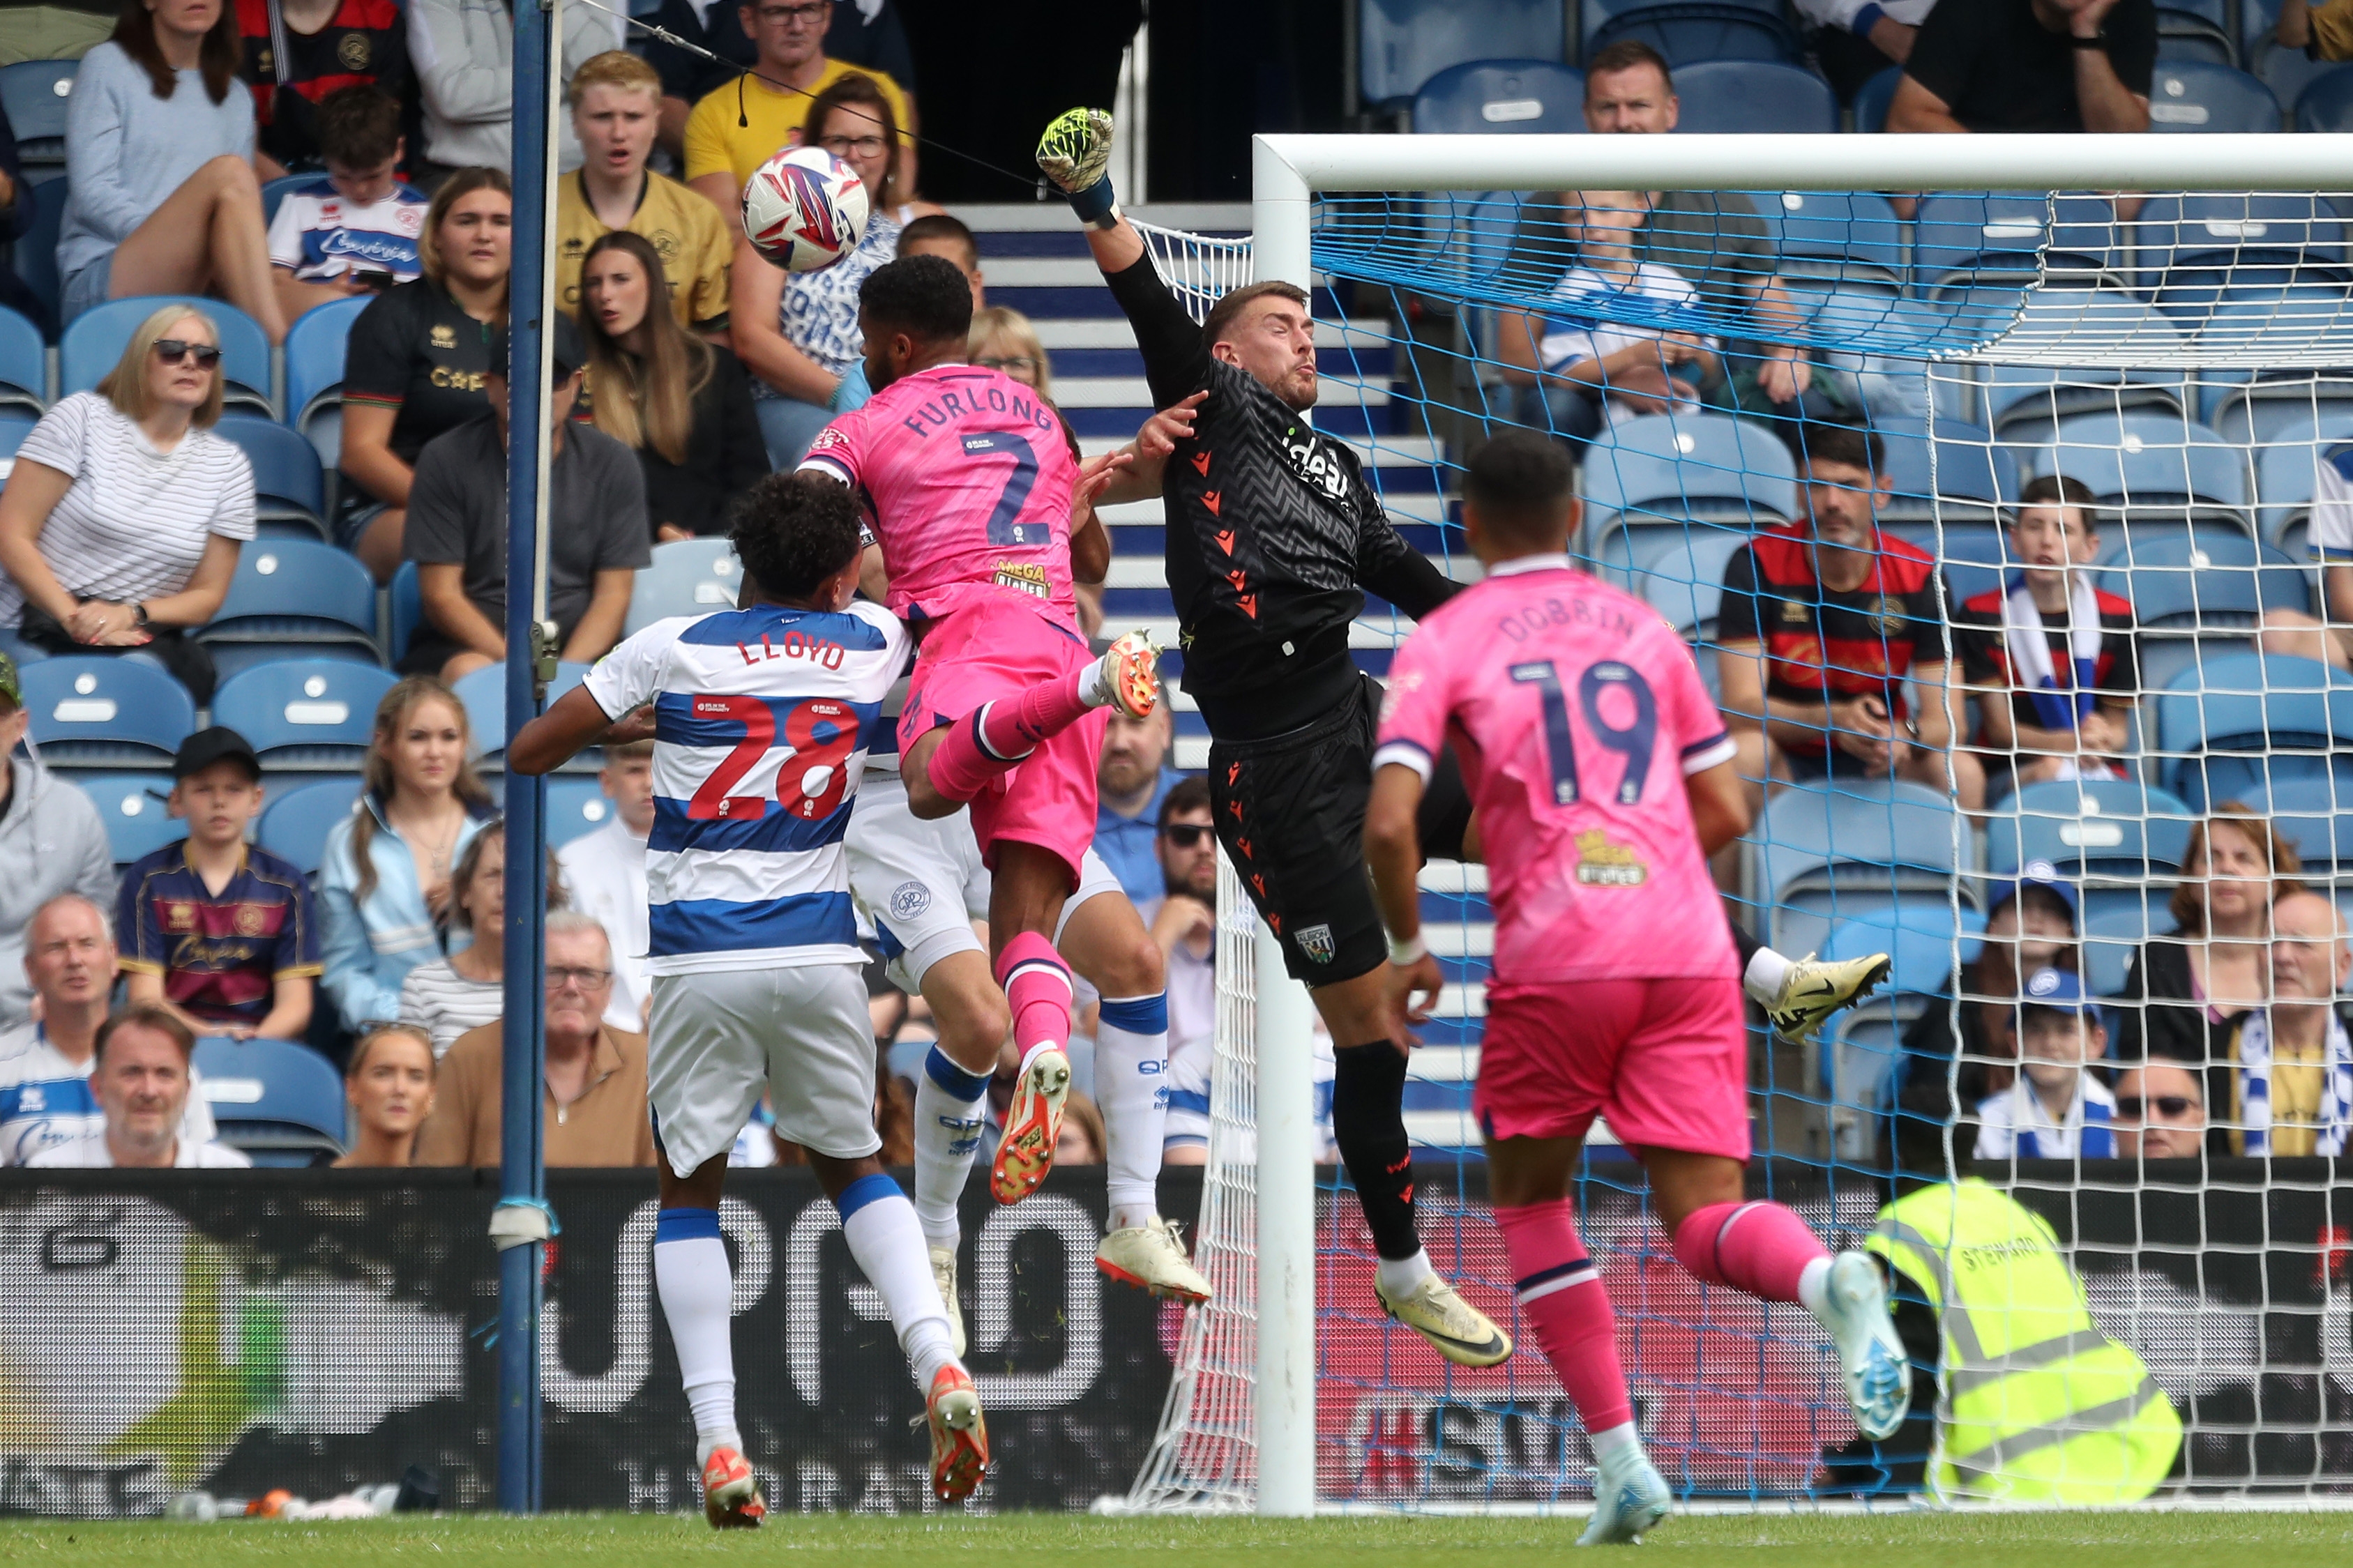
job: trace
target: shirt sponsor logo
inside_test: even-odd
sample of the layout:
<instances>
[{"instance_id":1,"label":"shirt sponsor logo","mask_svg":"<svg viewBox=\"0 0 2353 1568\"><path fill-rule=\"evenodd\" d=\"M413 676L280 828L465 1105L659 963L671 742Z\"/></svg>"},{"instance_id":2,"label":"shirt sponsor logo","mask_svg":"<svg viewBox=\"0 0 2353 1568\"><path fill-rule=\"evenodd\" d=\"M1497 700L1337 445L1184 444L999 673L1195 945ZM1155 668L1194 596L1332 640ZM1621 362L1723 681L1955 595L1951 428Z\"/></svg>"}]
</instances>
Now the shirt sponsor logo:
<instances>
[{"instance_id":1,"label":"shirt sponsor logo","mask_svg":"<svg viewBox=\"0 0 2353 1568\"><path fill-rule=\"evenodd\" d=\"M1335 955L1335 950L1331 929L1328 922L1302 928L1296 933L1297 943L1306 957L1313 962L1320 964L1331 963Z\"/></svg>"},{"instance_id":2,"label":"shirt sponsor logo","mask_svg":"<svg viewBox=\"0 0 2353 1568\"><path fill-rule=\"evenodd\" d=\"M1349 497L1349 476L1345 466L1320 438L1311 433L1303 435L1299 427L1288 428L1282 447L1295 476L1333 502L1345 502Z\"/></svg>"},{"instance_id":3,"label":"shirt sponsor logo","mask_svg":"<svg viewBox=\"0 0 2353 1568\"><path fill-rule=\"evenodd\" d=\"M414 245L396 237L341 228L327 231L319 243L321 257L348 257L384 263L388 268L407 268L415 265ZM448 331L445 328L435 328L436 334ZM447 346L455 347L454 337ZM437 342L435 347L446 346Z\"/></svg>"},{"instance_id":4,"label":"shirt sponsor logo","mask_svg":"<svg viewBox=\"0 0 2353 1568\"><path fill-rule=\"evenodd\" d=\"M1045 568L1039 564L1006 562L999 562L995 568L994 583L998 586L1011 589L1043 599L1050 598L1050 588Z\"/></svg>"},{"instance_id":5,"label":"shirt sponsor logo","mask_svg":"<svg viewBox=\"0 0 2353 1568\"><path fill-rule=\"evenodd\" d=\"M1577 882L1584 886L1630 888L1642 885L1647 879L1647 867L1630 846L1613 843L1601 829L1591 829L1577 834L1574 840L1579 855L1576 875Z\"/></svg>"}]
</instances>

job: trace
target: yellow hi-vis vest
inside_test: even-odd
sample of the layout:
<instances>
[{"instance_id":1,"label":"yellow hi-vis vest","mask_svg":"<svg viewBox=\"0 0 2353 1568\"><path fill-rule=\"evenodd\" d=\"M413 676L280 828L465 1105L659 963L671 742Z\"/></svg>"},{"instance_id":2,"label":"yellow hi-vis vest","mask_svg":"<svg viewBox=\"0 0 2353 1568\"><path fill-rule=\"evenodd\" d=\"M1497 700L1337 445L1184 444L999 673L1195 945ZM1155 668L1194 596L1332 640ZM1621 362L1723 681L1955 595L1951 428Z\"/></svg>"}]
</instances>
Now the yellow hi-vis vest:
<instances>
[{"instance_id":1,"label":"yellow hi-vis vest","mask_svg":"<svg viewBox=\"0 0 2353 1568\"><path fill-rule=\"evenodd\" d=\"M2180 1444L2181 1419L2134 1350L2104 1335L2089 1312L2082 1287L2046 1222L1979 1178L1924 1188L1883 1209L1866 1247L1916 1284L1941 1319L1942 1386L1931 1484L1947 1500L1990 1500L2086 1506L2131 1502L2149 1496L2166 1479Z\"/></svg>"}]
</instances>

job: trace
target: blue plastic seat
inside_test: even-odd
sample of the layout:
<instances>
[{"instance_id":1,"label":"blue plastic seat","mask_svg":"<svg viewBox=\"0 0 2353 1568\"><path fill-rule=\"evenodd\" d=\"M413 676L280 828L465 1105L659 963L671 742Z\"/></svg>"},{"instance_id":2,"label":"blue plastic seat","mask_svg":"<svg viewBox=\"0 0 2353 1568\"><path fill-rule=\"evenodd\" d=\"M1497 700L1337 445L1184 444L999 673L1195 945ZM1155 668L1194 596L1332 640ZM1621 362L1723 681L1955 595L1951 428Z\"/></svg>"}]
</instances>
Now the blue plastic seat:
<instances>
[{"instance_id":1,"label":"blue plastic seat","mask_svg":"<svg viewBox=\"0 0 2353 1568\"><path fill-rule=\"evenodd\" d=\"M28 410L36 418L45 410L47 378L46 349L37 325L15 310L0 307L0 407Z\"/></svg>"},{"instance_id":2,"label":"blue plastic seat","mask_svg":"<svg viewBox=\"0 0 2353 1568\"><path fill-rule=\"evenodd\" d=\"M2284 779L2245 803L2264 815L2296 847L2303 873L2306 879L2353 873L2353 794L2334 778Z\"/></svg>"},{"instance_id":3,"label":"blue plastic seat","mask_svg":"<svg viewBox=\"0 0 2353 1568\"><path fill-rule=\"evenodd\" d=\"M477 669L456 682L455 692L467 712L473 742L484 761L496 766L502 756L508 735L504 706L506 676L503 663ZM545 694L545 702L550 705L581 682L591 667L586 663L562 662ZM575 759L565 771L596 771L593 754Z\"/></svg>"},{"instance_id":4,"label":"blue plastic seat","mask_svg":"<svg viewBox=\"0 0 2353 1568\"><path fill-rule=\"evenodd\" d=\"M388 662L396 668L406 653L416 631L423 623L420 581L417 563L405 561L396 571L388 589L389 624Z\"/></svg>"},{"instance_id":5,"label":"blue plastic seat","mask_svg":"<svg viewBox=\"0 0 2353 1568\"><path fill-rule=\"evenodd\" d=\"M361 783L354 775L302 783L282 792L271 790L259 819L256 838L262 847L288 861L306 875L315 874L322 865L325 840L334 826L352 814L358 803Z\"/></svg>"},{"instance_id":6,"label":"blue plastic seat","mask_svg":"<svg viewBox=\"0 0 2353 1568\"><path fill-rule=\"evenodd\" d=\"M19 677L32 739L45 759L54 766L153 768L172 757L195 725L195 704L185 688L156 664L130 657L73 655L53 658L21 668Z\"/></svg>"},{"instance_id":7,"label":"blue plastic seat","mask_svg":"<svg viewBox=\"0 0 2353 1568\"><path fill-rule=\"evenodd\" d=\"M2200 425L2158 415L2082 415L2060 421L2053 445L2031 449L2027 466L2033 476L2054 472L2084 481L2128 531L2151 531L2167 525L2175 531L2193 519L2225 521L2253 531L2245 455Z\"/></svg>"},{"instance_id":8,"label":"blue plastic seat","mask_svg":"<svg viewBox=\"0 0 2353 1568\"><path fill-rule=\"evenodd\" d=\"M1870 193L1790 192L1757 194L1750 198L1775 245L1781 277L1807 289L1832 286L1902 291L1910 272L1905 226L1884 197ZM1693 129L1687 112L1680 128Z\"/></svg>"},{"instance_id":9,"label":"blue plastic seat","mask_svg":"<svg viewBox=\"0 0 2353 1568\"><path fill-rule=\"evenodd\" d=\"M2103 553L2099 587L2130 600L2141 628L2232 628L2242 632L2259 623L2265 609L2311 610L2310 589L2302 567L2274 547L2260 544L2239 530L2211 525L2193 525L2189 532L2147 538L2124 537Z\"/></svg>"},{"instance_id":10,"label":"blue plastic seat","mask_svg":"<svg viewBox=\"0 0 2353 1568\"><path fill-rule=\"evenodd\" d=\"M1883 132L1892 100L1905 75L1900 66L1891 66L1870 78L1856 92L1852 103L1856 129L1859 132L1875 134Z\"/></svg>"},{"instance_id":11,"label":"blue plastic seat","mask_svg":"<svg viewBox=\"0 0 2353 1568\"><path fill-rule=\"evenodd\" d=\"M0 67L0 103L14 136L22 163L32 179L40 180L44 172L62 171L65 162L64 141L72 85L79 71L79 59L32 59Z\"/></svg>"},{"instance_id":12,"label":"blue plastic seat","mask_svg":"<svg viewBox=\"0 0 2353 1568\"><path fill-rule=\"evenodd\" d=\"M2157 698L2158 750L2168 759L2168 787L2194 811L2203 811L2211 802L2275 790L2289 778L2326 779L2337 774L2341 786L2353 791L2353 769L2335 766L2335 756L2353 752L2353 680L2317 661L2258 653L2208 660L2182 673Z\"/></svg>"},{"instance_id":13,"label":"blue plastic seat","mask_svg":"<svg viewBox=\"0 0 2353 1568\"><path fill-rule=\"evenodd\" d=\"M76 782L96 807L107 832L112 858L118 869L188 836L185 822L170 816L165 802L174 784L168 773L124 773L83 776Z\"/></svg>"},{"instance_id":14,"label":"blue plastic seat","mask_svg":"<svg viewBox=\"0 0 2353 1568\"><path fill-rule=\"evenodd\" d=\"M28 412L16 409L0 410L0 458L13 458L24 440L37 425L37 419Z\"/></svg>"},{"instance_id":15,"label":"blue plastic seat","mask_svg":"<svg viewBox=\"0 0 2353 1568\"><path fill-rule=\"evenodd\" d=\"M328 1163L343 1152L348 1116L341 1075L317 1052L297 1042L261 1038L240 1041L220 1037L199 1038L192 1059L218 1130L219 1141L245 1152L259 1166L307 1166Z\"/></svg>"},{"instance_id":16,"label":"blue plastic seat","mask_svg":"<svg viewBox=\"0 0 2353 1568\"><path fill-rule=\"evenodd\" d=\"M2019 791L1988 819L1987 870L1994 876L2015 877L2022 865L2046 860L2070 880L2097 879L2112 882L2178 877L2194 818L2188 806L2170 794L2124 780L2083 780L2032 784Z\"/></svg>"},{"instance_id":17,"label":"blue plastic seat","mask_svg":"<svg viewBox=\"0 0 2353 1568\"><path fill-rule=\"evenodd\" d=\"M26 233L16 241L12 249L14 269L47 312L45 334L54 337L60 307L61 278L56 263L56 251L60 235L63 213L69 195L69 181L60 177L33 184L34 216Z\"/></svg>"},{"instance_id":18,"label":"blue plastic seat","mask_svg":"<svg viewBox=\"0 0 2353 1568\"><path fill-rule=\"evenodd\" d=\"M1563 7L1551 0L1359 0L1360 94L1368 107L1392 110L1404 107L1426 81L1447 68L1472 61L1505 58L1563 60L1569 55Z\"/></svg>"},{"instance_id":19,"label":"blue plastic seat","mask_svg":"<svg viewBox=\"0 0 2353 1568\"><path fill-rule=\"evenodd\" d=\"M1950 904L1915 900L1877 914L1841 921L1831 929L1821 951L1826 961L1843 961L1884 952L1890 958L1890 970L1875 997L1883 995L1897 999L1897 1011L1906 1016L1917 1016L1922 1002L1948 995L1955 965L1974 962L1980 952L1985 917L1974 908L1961 907L1957 923Z\"/></svg>"},{"instance_id":20,"label":"blue plastic seat","mask_svg":"<svg viewBox=\"0 0 2353 1568\"><path fill-rule=\"evenodd\" d=\"M284 426L247 414L227 416L215 426L216 433L237 444L247 455L255 479L258 531L263 539L304 539L324 541L328 536L324 477L317 452L301 435Z\"/></svg>"},{"instance_id":21,"label":"blue plastic seat","mask_svg":"<svg viewBox=\"0 0 2353 1568\"><path fill-rule=\"evenodd\" d=\"M1788 448L1769 428L1757 422L1707 413L1642 416L1618 424L1588 448L1584 458L1582 485L1587 502L1586 555L1611 565L1640 565L1646 551L1681 539L1694 522L1750 532L1797 516L1796 467ZM1623 536L1644 533L1648 543Z\"/></svg>"},{"instance_id":22,"label":"blue plastic seat","mask_svg":"<svg viewBox=\"0 0 2353 1568\"><path fill-rule=\"evenodd\" d=\"M303 313L290 327L283 347L286 384L285 411L287 423L310 440L325 472L333 473L339 461L341 391L344 376L347 341L353 321L371 301L354 298L322 304Z\"/></svg>"},{"instance_id":23,"label":"blue plastic seat","mask_svg":"<svg viewBox=\"0 0 2353 1568\"><path fill-rule=\"evenodd\" d=\"M265 182L261 187L265 228L273 221L285 195L297 186L317 178L317 174L291 174Z\"/></svg>"},{"instance_id":24,"label":"blue plastic seat","mask_svg":"<svg viewBox=\"0 0 2353 1568\"><path fill-rule=\"evenodd\" d=\"M1751 884L1768 905L1767 944L1790 952L1819 949L1836 921L1870 916L1913 897L1948 898L1957 886L1965 902L1977 902L1971 887L1955 877L1975 868L1966 823L1957 826L1954 804L1937 792L1906 782L1873 782L1783 789L1769 799L1750 838Z\"/></svg>"},{"instance_id":25,"label":"blue plastic seat","mask_svg":"<svg viewBox=\"0 0 2353 1568\"><path fill-rule=\"evenodd\" d=\"M2336 447L2353 437L2353 407L2326 414L2317 419L2303 418L2280 427L2274 443L2256 451L2255 491L2257 531L2263 542L2280 545L2288 528L2307 517L2316 485L2316 465ZM2301 552L2290 551L2290 556L2301 558Z\"/></svg>"},{"instance_id":26,"label":"blue plastic seat","mask_svg":"<svg viewBox=\"0 0 2353 1568\"><path fill-rule=\"evenodd\" d=\"M2353 129L2353 69L2338 68L2317 77L2307 85L2298 98L2294 108L2294 126L2297 132L2340 132Z\"/></svg>"},{"instance_id":27,"label":"blue plastic seat","mask_svg":"<svg viewBox=\"0 0 2353 1568\"><path fill-rule=\"evenodd\" d=\"M637 574L623 635L632 635L659 620L681 616L698 616L734 607L744 579L731 543L724 537L700 537L658 544L652 550L650 565Z\"/></svg>"},{"instance_id":28,"label":"blue plastic seat","mask_svg":"<svg viewBox=\"0 0 2353 1568\"><path fill-rule=\"evenodd\" d=\"M1906 416L1884 416L1871 421L1883 441L1885 468L1893 489L1881 512L1882 523L1953 521L1959 518L1992 520L1998 507L2015 502L2018 482L2014 457L1978 426L1938 419L1933 444L1926 421Z\"/></svg>"},{"instance_id":29,"label":"blue plastic seat","mask_svg":"<svg viewBox=\"0 0 2353 1568\"><path fill-rule=\"evenodd\" d=\"M1666 547L1634 575L1631 587L1689 640L1711 640L1714 637L1726 564L1746 542L1742 536L1728 530L1700 530Z\"/></svg>"},{"instance_id":30,"label":"blue plastic seat","mask_svg":"<svg viewBox=\"0 0 2353 1568\"><path fill-rule=\"evenodd\" d=\"M1675 65L1674 84L1680 104L1677 130L1685 133L1836 133L1840 127L1840 107L1834 90L1814 72L1777 58L1710 58Z\"/></svg>"},{"instance_id":31,"label":"blue plastic seat","mask_svg":"<svg viewBox=\"0 0 2353 1568\"><path fill-rule=\"evenodd\" d=\"M209 647L223 679L259 664L291 658L381 661L375 636L376 594L373 579L353 556L329 544L311 540L268 538L244 547L222 608L195 636Z\"/></svg>"},{"instance_id":32,"label":"blue plastic seat","mask_svg":"<svg viewBox=\"0 0 2353 1568\"><path fill-rule=\"evenodd\" d=\"M2259 475L2275 447L2312 440L2316 430L2332 442L2353 431L2353 378L2343 374L2286 369L2253 373L2253 380L2221 386L2215 372L2207 373L2209 398L2199 417L2227 442L2253 447ZM2273 504L2268 495L2260 496L2264 507Z\"/></svg>"},{"instance_id":33,"label":"blue plastic seat","mask_svg":"<svg viewBox=\"0 0 2353 1568\"><path fill-rule=\"evenodd\" d=\"M364 765L372 739L375 710L396 678L376 666L348 661L303 658L259 664L223 682L213 703L213 720L243 734L269 769L350 772Z\"/></svg>"},{"instance_id":34,"label":"blue plastic seat","mask_svg":"<svg viewBox=\"0 0 2353 1568\"><path fill-rule=\"evenodd\" d=\"M1686 66L1711 60L1762 60L1800 65L1804 58L1803 47L1778 7L1745 3L1740 0L1638 0L1616 5L1605 2L1590 8L1603 19L1588 33L1584 58L1588 60L1614 42L1626 38L1640 39L1659 51L1679 73Z\"/></svg>"},{"instance_id":35,"label":"blue plastic seat","mask_svg":"<svg viewBox=\"0 0 2353 1568\"><path fill-rule=\"evenodd\" d=\"M2149 99L2150 130L2161 132L2277 132L2283 128L2279 101L2262 81L2228 65L2177 58L2159 59L2155 69Z\"/></svg>"},{"instance_id":36,"label":"blue plastic seat","mask_svg":"<svg viewBox=\"0 0 2353 1568\"><path fill-rule=\"evenodd\" d=\"M254 408L267 418L275 418L270 345L259 324L234 306L219 300L190 296L161 295L114 299L86 311L66 326L60 340L60 395L91 389L115 368L131 336L150 315L169 303L183 303L212 320L219 334L227 405Z\"/></svg>"},{"instance_id":37,"label":"blue plastic seat","mask_svg":"<svg viewBox=\"0 0 2353 1568\"><path fill-rule=\"evenodd\" d=\"M1975 193L1932 195L1922 199L1916 216L1914 240L1915 279L1920 291L1957 289L1984 282L2006 283L2036 278L2045 269L2062 282L2126 284L2118 269L2126 236L2116 220L2113 205L2105 197L2067 194L2048 201L2041 196Z\"/></svg>"},{"instance_id":38,"label":"blue plastic seat","mask_svg":"<svg viewBox=\"0 0 2353 1568\"><path fill-rule=\"evenodd\" d=\"M1426 80L1413 99L1411 126L1415 133L1577 133L1586 130L1582 114L1583 78L1577 70L1548 59L1479 59L1451 67Z\"/></svg>"},{"instance_id":39,"label":"blue plastic seat","mask_svg":"<svg viewBox=\"0 0 2353 1568\"><path fill-rule=\"evenodd\" d=\"M546 789L543 836L551 848L558 848L576 838L605 826L612 818L614 807L596 778L575 775L550 777Z\"/></svg>"},{"instance_id":40,"label":"blue plastic seat","mask_svg":"<svg viewBox=\"0 0 2353 1568\"><path fill-rule=\"evenodd\" d=\"M2303 268L2340 268L2346 259L2344 218L2324 196L2257 192L2190 194L2151 197L2129 227L2137 253L2138 284L2162 304L2195 311L2220 303L2226 291L2267 283L2284 286L2308 275ZM2332 270L2320 276L2342 278Z\"/></svg>"},{"instance_id":41,"label":"blue plastic seat","mask_svg":"<svg viewBox=\"0 0 2353 1568\"><path fill-rule=\"evenodd\" d=\"M1921 538L1915 531L1912 541L1939 557L1947 585L1949 602L1956 607L1980 595L2000 587L2018 563L2009 555L2006 532L2000 525L1990 523L1947 523Z\"/></svg>"}]
</instances>

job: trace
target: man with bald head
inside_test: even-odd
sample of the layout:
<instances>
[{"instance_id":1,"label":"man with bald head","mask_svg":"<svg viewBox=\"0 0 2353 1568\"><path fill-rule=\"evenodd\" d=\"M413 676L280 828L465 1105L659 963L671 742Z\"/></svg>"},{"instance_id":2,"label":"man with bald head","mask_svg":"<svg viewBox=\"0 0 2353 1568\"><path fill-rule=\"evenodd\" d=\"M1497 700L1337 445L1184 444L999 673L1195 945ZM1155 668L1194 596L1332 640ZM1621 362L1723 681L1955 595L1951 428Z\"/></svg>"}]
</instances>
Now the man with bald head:
<instances>
[{"instance_id":1,"label":"man with bald head","mask_svg":"<svg viewBox=\"0 0 2353 1568\"><path fill-rule=\"evenodd\" d=\"M2298 892L2275 900L2270 958L2272 1003L2265 1008L2247 1012L2233 1033L2228 1058L2232 1069L2233 1152L2249 1155L2339 1156L2346 1152L2348 1125L2353 1125L2353 1041L2336 1005L2353 969L2353 946L2348 943L2346 922L2330 900L2312 892Z\"/></svg>"},{"instance_id":2,"label":"man with bald head","mask_svg":"<svg viewBox=\"0 0 2353 1568\"><path fill-rule=\"evenodd\" d=\"M105 1116L90 1085L97 1032L108 1016L116 973L117 952L110 919L95 903L77 893L62 893L41 904L24 931L24 968L40 1018L0 1032L0 1166L19 1165L46 1149L103 1132ZM212 1142L216 1125L193 1074L179 1136L192 1147Z\"/></svg>"},{"instance_id":3,"label":"man with bald head","mask_svg":"<svg viewBox=\"0 0 2353 1568\"><path fill-rule=\"evenodd\" d=\"M2119 1074L2115 1086L2115 1111L2111 1128L2117 1157L2126 1159L2186 1159L2197 1157L2203 1149L2207 1126L2204 1089L2197 1072L2180 1062L2153 1058Z\"/></svg>"}]
</instances>

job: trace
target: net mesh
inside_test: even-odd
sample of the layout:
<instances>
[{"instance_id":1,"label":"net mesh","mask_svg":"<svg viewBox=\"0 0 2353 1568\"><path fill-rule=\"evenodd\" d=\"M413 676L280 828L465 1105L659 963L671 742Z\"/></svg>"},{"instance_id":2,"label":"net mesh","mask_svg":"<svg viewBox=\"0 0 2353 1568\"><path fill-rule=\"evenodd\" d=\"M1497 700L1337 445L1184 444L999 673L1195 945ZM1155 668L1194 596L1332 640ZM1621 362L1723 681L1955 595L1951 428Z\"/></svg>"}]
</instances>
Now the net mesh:
<instances>
[{"instance_id":1,"label":"net mesh","mask_svg":"<svg viewBox=\"0 0 2353 1568\"><path fill-rule=\"evenodd\" d=\"M1799 1045L1751 1029L1752 1191L1788 1201L1833 1247L1852 1243L1908 1182L1985 1174L2054 1226L2102 1331L2138 1352L2184 1421L2173 1495L2330 1499L2353 1488L2344 1205L2328 1167L2353 1118L2337 859L2353 686L2324 586L2353 535L2353 321L2348 321L2345 195L1935 195L1903 215L1879 195L1771 192L1642 198L1593 192L1324 197L1314 209L1323 429L1353 444L1393 523L1452 576L1472 578L1456 499L1462 455L1503 428L1543 429L1572 446L1585 509L1573 554L1677 626L1726 709L1775 697L1770 773L1745 753L1760 809L1720 879L1746 928L1788 956L1891 954L1889 984ZM1483 868L1435 861L1421 876L1423 926L1450 981L1406 1090L1423 1233L1436 1264L1523 1346L1502 1369L1466 1374L1380 1317L1369 1289L1373 1252L1343 1178L1328 1169L1318 1194L1319 1497L1325 1506L1511 1508L1579 1501L1590 1474L1582 1429L1514 1311L1469 1111L1493 934ZM1747 1505L1793 1497L1898 1497L1924 1487L1928 1423L1876 1449L1858 1442L1824 1336L1803 1313L1693 1283L1649 1215L1641 1170L1599 1131L1577 1185L1588 1243L1612 1293L1645 1442L1683 1495ZM1250 1168L1213 1158L1199 1254L1221 1300L1190 1317L1160 1439L1131 1504L1244 1506L1250 1499ZM1216 1115L1230 1147L1248 1138L1250 948L1225 885ZM1883 563L1853 587L1800 569L1761 582L1760 536L1837 541L1836 516L1857 509ZM2025 991L2041 968L2075 973L2100 1025L2056 1044ZM1378 676L1410 624L1375 603L1354 632L1359 663ZM1842 448L1831 426L1864 426L1879 449L1861 486L1823 485ZM1163 270L1203 278L1209 247L1155 237Z\"/></svg>"}]
</instances>

